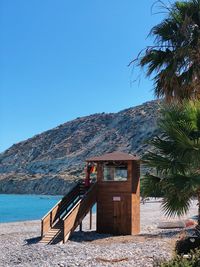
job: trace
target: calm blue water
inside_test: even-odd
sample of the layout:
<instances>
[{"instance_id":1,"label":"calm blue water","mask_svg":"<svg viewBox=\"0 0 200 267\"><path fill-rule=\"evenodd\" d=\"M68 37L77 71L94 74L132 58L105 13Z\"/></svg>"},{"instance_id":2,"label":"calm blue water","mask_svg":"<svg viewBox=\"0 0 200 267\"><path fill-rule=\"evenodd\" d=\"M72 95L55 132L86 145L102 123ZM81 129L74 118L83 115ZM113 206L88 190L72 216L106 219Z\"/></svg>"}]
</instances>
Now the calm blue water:
<instances>
[{"instance_id":1,"label":"calm blue water","mask_svg":"<svg viewBox=\"0 0 200 267\"><path fill-rule=\"evenodd\" d=\"M63 196L58 196L36 195L23 195L11 194L13 195L7 194L0 194L0 223L5 222L11 222L29 220L33 220L40 219L59 201L62 197Z\"/></svg>"}]
</instances>

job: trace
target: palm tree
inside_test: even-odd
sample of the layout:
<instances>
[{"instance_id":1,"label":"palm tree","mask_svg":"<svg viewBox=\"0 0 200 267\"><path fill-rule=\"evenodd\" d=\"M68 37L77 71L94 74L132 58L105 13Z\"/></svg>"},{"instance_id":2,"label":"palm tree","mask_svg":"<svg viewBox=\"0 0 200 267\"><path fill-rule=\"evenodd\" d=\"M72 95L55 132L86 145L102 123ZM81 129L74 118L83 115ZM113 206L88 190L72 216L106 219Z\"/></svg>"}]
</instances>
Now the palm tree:
<instances>
[{"instance_id":1,"label":"palm tree","mask_svg":"<svg viewBox=\"0 0 200 267\"><path fill-rule=\"evenodd\" d=\"M191 199L194 197L198 197L198 203L200 204L200 133L200 101L194 102L191 101L180 104L171 104L164 107L161 112L161 117L158 124L161 132L159 136L154 137L150 142L151 146L151 150L146 153L143 158L144 164L153 171L146 174L143 180L143 196L156 196L162 194L163 198L162 207L166 215L171 216L176 215L180 216L186 213L189 208ZM200 205L198 211L199 217L198 222L200 225Z\"/></svg>"},{"instance_id":2,"label":"palm tree","mask_svg":"<svg viewBox=\"0 0 200 267\"><path fill-rule=\"evenodd\" d=\"M159 24L152 28L150 35L154 37L154 45L141 52L136 60L141 67L145 67L147 68L146 72L147 76L153 76L154 84L154 91L157 98L164 97L167 101L171 101L172 99L176 99L180 102L184 99L200 98L200 0L189 0L187 1L177 1L169 7L164 6L167 11L167 17Z\"/></svg>"}]
</instances>

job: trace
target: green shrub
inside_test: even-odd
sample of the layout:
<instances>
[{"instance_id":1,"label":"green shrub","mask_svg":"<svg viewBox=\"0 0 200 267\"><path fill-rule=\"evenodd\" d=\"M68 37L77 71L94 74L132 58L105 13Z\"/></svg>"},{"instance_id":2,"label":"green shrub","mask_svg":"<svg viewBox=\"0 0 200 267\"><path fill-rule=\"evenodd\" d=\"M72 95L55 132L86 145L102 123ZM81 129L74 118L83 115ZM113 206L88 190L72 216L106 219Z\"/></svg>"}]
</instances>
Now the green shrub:
<instances>
[{"instance_id":1,"label":"green shrub","mask_svg":"<svg viewBox=\"0 0 200 267\"><path fill-rule=\"evenodd\" d=\"M176 255L173 259L168 261L160 260L155 260L153 264L153 267L200 267L200 250L196 250L188 254L188 258L186 258L183 256Z\"/></svg>"}]
</instances>

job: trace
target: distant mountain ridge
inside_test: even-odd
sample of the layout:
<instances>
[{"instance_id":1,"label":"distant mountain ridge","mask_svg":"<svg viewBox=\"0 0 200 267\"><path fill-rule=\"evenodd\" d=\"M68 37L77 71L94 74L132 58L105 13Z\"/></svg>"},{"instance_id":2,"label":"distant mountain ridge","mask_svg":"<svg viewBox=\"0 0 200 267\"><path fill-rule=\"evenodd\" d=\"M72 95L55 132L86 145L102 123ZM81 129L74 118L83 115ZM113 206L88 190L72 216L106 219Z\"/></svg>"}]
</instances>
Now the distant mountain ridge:
<instances>
[{"instance_id":1,"label":"distant mountain ridge","mask_svg":"<svg viewBox=\"0 0 200 267\"><path fill-rule=\"evenodd\" d=\"M65 123L12 146L4 152L0 154L0 193L36 193L59 194L64 194L69 186L77 179L83 175L84 162L87 158L109 152L120 151L142 155L147 148L146 140L157 133L156 121L159 115L159 101L151 101L135 107L126 109L116 113L103 113L82 117Z\"/></svg>"}]
</instances>

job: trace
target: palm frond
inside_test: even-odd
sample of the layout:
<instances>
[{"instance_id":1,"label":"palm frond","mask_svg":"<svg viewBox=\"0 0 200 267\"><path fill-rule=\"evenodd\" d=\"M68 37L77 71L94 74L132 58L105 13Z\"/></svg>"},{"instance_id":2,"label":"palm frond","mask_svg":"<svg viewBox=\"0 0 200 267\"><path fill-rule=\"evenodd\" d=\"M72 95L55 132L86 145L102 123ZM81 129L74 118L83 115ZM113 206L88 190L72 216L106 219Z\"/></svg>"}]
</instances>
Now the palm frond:
<instances>
[{"instance_id":1,"label":"palm frond","mask_svg":"<svg viewBox=\"0 0 200 267\"><path fill-rule=\"evenodd\" d=\"M184 197L183 198L179 197L177 197L177 195L169 195L164 198L161 206L163 211L165 214L165 215L170 217L175 216L181 216L187 213L189 209L191 202L191 196L189 195L184 195ZM180 191L179 194L181 195Z\"/></svg>"},{"instance_id":2,"label":"palm frond","mask_svg":"<svg viewBox=\"0 0 200 267\"><path fill-rule=\"evenodd\" d=\"M169 216L177 215L181 216L188 210L191 197L196 195L200 188L200 133L199 129L200 121L200 101L185 101L181 104L172 104L163 106L161 110L161 117L159 121L159 124L161 135L153 138L147 143L151 145L151 149L143 156L144 165L156 171L146 175L144 181L144 190L145 194L159 194L162 192L163 198L162 210Z\"/></svg>"},{"instance_id":3,"label":"palm frond","mask_svg":"<svg viewBox=\"0 0 200 267\"><path fill-rule=\"evenodd\" d=\"M198 82L200 78L200 30L200 8L199 1L195 0L189 0L187 1L177 1L168 8L167 9L168 14L166 18L157 25L152 28L150 35L154 37L154 44L142 52L138 58L139 66L146 67L146 72L147 76L152 76L154 81L154 88L155 96L159 98L165 97L167 101L177 100L181 101L185 99L200 98L200 83Z\"/></svg>"},{"instance_id":4,"label":"palm frond","mask_svg":"<svg viewBox=\"0 0 200 267\"><path fill-rule=\"evenodd\" d=\"M147 174L143 176L141 180L141 186L142 190L141 195L143 197L150 197L148 196L155 197L160 196L162 193L161 181L160 177L154 175L149 173L145 173Z\"/></svg>"}]
</instances>

